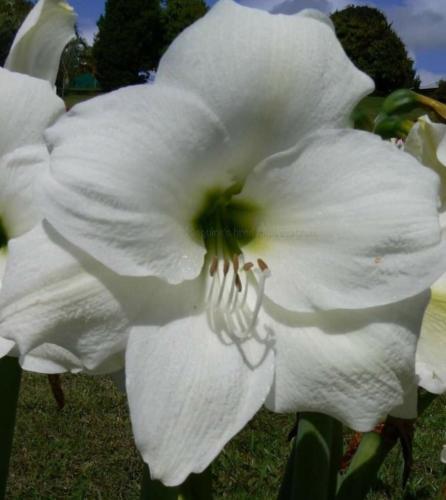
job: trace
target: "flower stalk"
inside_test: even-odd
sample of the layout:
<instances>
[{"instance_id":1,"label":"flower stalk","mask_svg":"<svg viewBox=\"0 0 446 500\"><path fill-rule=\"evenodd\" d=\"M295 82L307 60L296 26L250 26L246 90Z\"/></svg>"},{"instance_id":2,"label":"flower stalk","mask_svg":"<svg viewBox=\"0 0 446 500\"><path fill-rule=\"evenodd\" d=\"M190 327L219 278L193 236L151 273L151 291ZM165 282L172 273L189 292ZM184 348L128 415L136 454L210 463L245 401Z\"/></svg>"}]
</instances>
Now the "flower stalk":
<instances>
[{"instance_id":1,"label":"flower stalk","mask_svg":"<svg viewBox=\"0 0 446 500\"><path fill-rule=\"evenodd\" d=\"M367 432L363 437L348 470L342 480L337 496L337 500L348 499L354 498L359 500L365 498L376 478L379 470L386 457L393 447L396 441L387 439L385 435L375 432Z\"/></svg>"},{"instance_id":2,"label":"flower stalk","mask_svg":"<svg viewBox=\"0 0 446 500\"><path fill-rule=\"evenodd\" d=\"M299 413L297 433L279 494L279 500L298 499L326 500L335 498L337 483L337 478L343 450L342 431L342 424L333 418L325 415L314 413Z\"/></svg>"},{"instance_id":3,"label":"flower stalk","mask_svg":"<svg viewBox=\"0 0 446 500\"><path fill-rule=\"evenodd\" d=\"M365 433L346 473L342 478L336 498L338 500L346 500L353 498L360 500L365 498L375 482L379 471L389 453L397 443L401 442L405 464L403 475L403 485L407 482L411 471L412 461L412 455L411 444L413 440L413 421L389 417L380 432L376 431ZM418 414L421 415L438 396L421 390L418 400Z\"/></svg>"},{"instance_id":4,"label":"flower stalk","mask_svg":"<svg viewBox=\"0 0 446 500\"><path fill-rule=\"evenodd\" d=\"M0 416L0 500L5 498L10 458L12 447L17 405L19 393L21 377L21 370L17 358L8 357L0 359L0 397L2 402Z\"/></svg>"}]
</instances>

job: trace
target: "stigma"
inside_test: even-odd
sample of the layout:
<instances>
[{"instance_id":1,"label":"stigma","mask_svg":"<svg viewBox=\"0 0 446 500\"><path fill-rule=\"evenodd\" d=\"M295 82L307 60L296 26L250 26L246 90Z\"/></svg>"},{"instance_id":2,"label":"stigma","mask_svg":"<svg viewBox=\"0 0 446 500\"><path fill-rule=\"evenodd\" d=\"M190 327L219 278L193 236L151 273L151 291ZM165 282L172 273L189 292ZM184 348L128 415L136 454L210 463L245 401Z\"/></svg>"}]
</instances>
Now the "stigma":
<instances>
[{"instance_id":1,"label":"stigma","mask_svg":"<svg viewBox=\"0 0 446 500\"><path fill-rule=\"evenodd\" d=\"M248 338L255 329L259 312L261 308L265 292L265 281L271 274L270 270L265 261L259 258L256 263L250 262L244 262L243 254L234 254L231 258L212 256L209 263L209 271L207 279L208 285L206 305L209 322L212 329L218 333L223 331L230 335L239 338Z\"/></svg>"}]
</instances>

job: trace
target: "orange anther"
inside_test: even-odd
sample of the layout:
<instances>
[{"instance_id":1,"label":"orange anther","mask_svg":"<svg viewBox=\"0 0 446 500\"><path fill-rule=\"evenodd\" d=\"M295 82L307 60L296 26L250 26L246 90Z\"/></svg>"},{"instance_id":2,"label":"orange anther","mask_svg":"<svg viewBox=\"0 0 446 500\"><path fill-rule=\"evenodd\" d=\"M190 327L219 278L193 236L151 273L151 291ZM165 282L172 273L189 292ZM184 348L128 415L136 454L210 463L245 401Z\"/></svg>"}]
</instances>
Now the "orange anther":
<instances>
[{"instance_id":1,"label":"orange anther","mask_svg":"<svg viewBox=\"0 0 446 500\"><path fill-rule=\"evenodd\" d=\"M218 269L218 260L216 256L215 255L212 259L210 267L210 275L212 278Z\"/></svg>"},{"instance_id":2,"label":"orange anther","mask_svg":"<svg viewBox=\"0 0 446 500\"><path fill-rule=\"evenodd\" d=\"M269 269L267 265L263 260L259 258L257 261L259 267L262 272L263 272Z\"/></svg>"}]
</instances>

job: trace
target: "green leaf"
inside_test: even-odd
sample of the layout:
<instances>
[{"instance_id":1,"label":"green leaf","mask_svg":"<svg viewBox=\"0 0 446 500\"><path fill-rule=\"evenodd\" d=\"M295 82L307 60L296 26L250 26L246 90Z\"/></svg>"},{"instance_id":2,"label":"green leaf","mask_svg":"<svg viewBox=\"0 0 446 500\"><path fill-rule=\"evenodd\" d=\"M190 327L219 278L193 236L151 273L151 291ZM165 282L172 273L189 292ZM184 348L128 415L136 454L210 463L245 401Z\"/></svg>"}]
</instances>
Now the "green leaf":
<instances>
[{"instance_id":1,"label":"green leaf","mask_svg":"<svg viewBox=\"0 0 446 500\"><path fill-rule=\"evenodd\" d=\"M388 139L396 137L401 138L405 138L408 134L414 123L397 115L390 116L384 113L380 113L377 117L375 121L375 127L374 132L379 135L384 139Z\"/></svg>"},{"instance_id":2,"label":"green leaf","mask_svg":"<svg viewBox=\"0 0 446 500\"><path fill-rule=\"evenodd\" d=\"M394 92L387 97L384 101L382 105L382 112L388 115L406 113L411 111L419 106L419 104L416 93L410 90L405 89L401 89Z\"/></svg>"}]
</instances>

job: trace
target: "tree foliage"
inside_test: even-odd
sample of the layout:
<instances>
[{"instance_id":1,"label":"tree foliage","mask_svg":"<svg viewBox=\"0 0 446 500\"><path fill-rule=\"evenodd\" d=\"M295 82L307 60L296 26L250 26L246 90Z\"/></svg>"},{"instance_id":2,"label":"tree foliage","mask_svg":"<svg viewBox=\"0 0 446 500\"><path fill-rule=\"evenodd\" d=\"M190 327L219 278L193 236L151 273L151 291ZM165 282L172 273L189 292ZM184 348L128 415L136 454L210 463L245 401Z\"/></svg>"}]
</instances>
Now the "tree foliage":
<instances>
[{"instance_id":1,"label":"tree foliage","mask_svg":"<svg viewBox=\"0 0 446 500\"><path fill-rule=\"evenodd\" d=\"M80 36L76 26L76 37L68 43L62 54L56 84L59 94L63 96L65 89L77 75L87 72L93 72L94 68L92 54L92 49L84 38Z\"/></svg>"},{"instance_id":2,"label":"tree foliage","mask_svg":"<svg viewBox=\"0 0 446 500\"><path fill-rule=\"evenodd\" d=\"M383 13L375 8L364 6L351 6L336 12L331 16L336 29L336 33L347 54L356 66L370 76L375 82L377 94L385 95L399 88L410 88L415 87L416 77L413 60L409 58L405 45L394 31Z\"/></svg>"},{"instance_id":3,"label":"tree foliage","mask_svg":"<svg viewBox=\"0 0 446 500\"><path fill-rule=\"evenodd\" d=\"M0 66L3 66L4 64L17 31L25 18L33 6L32 2L28 0L0 0Z\"/></svg>"},{"instance_id":4,"label":"tree foliage","mask_svg":"<svg viewBox=\"0 0 446 500\"><path fill-rule=\"evenodd\" d=\"M98 31L93 48L93 56L96 62L96 76L104 90L112 90L127 85L145 82L147 72L157 64L159 60L163 41L162 13L159 0L107 0L105 6L105 12L98 22Z\"/></svg>"},{"instance_id":5,"label":"tree foliage","mask_svg":"<svg viewBox=\"0 0 446 500\"><path fill-rule=\"evenodd\" d=\"M446 102L446 80L442 79L438 81L438 87L435 91L433 95L434 98L441 101Z\"/></svg>"},{"instance_id":6,"label":"tree foliage","mask_svg":"<svg viewBox=\"0 0 446 500\"><path fill-rule=\"evenodd\" d=\"M203 0L167 0L164 4L165 8L164 13L164 41L166 49L176 37L186 28L192 24L207 13L207 6Z\"/></svg>"},{"instance_id":7,"label":"tree foliage","mask_svg":"<svg viewBox=\"0 0 446 500\"><path fill-rule=\"evenodd\" d=\"M98 20L98 30L93 49L93 56L96 62L96 76L104 90L111 90L124 86L143 82L147 79L149 71L157 66L163 52L179 33L206 13L207 9L204 0L147 0L107 0L104 15Z\"/></svg>"}]
</instances>

